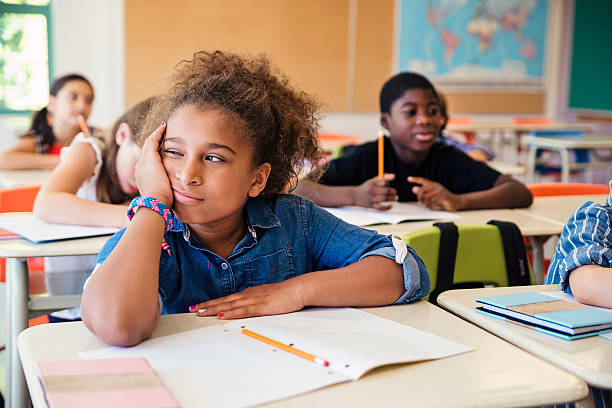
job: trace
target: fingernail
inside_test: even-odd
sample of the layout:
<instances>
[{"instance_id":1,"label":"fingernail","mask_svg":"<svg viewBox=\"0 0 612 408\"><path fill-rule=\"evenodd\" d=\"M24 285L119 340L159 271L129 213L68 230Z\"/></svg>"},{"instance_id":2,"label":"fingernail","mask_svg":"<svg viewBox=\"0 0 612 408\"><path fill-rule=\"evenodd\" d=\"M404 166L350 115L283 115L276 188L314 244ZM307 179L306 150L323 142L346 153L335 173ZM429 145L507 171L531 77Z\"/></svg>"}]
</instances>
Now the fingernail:
<instances>
[{"instance_id":1,"label":"fingernail","mask_svg":"<svg viewBox=\"0 0 612 408\"><path fill-rule=\"evenodd\" d=\"M219 312L217 316L219 317L223 317L224 315L224 314L222 311L220 314Z\"/></svg>"},{"instance_id":2,"label":"fingernail","mask_svg":"<svg viewBox=\"0 0 612 408\"><path fill-rule=\"evenodd\" d=\"M203 308L198 309L198 313L202 313L206 312L206 308L202 307Z\"/></svg>"},{"instance_id":3,"label":"fingernail","mask_svg":"<svg viewBox=\"0 0 612 408\"><path fill-rule=\"evenodd\" d=\"M163 121L160 126L162 126L166 124L166 123L167 122Z\"/></svg>"},{"instance_id":4,"label":"fingernail","mask_svg":"<svg viewBox=\"0 0 612 408\"><path fill-rule=\"evenodd\" d=\"M196 310L197 309L197 305L190 305L189 307L189 311L192 312Z\"/></svg>"}]
</instances>

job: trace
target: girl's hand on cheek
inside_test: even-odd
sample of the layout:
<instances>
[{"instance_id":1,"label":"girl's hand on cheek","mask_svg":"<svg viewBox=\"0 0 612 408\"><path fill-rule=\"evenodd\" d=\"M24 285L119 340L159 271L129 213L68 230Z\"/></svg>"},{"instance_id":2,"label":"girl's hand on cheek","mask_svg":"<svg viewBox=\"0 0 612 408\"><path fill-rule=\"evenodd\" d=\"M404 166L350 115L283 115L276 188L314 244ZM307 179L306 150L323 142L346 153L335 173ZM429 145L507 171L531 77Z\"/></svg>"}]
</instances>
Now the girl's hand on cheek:
<instances>
[{"instance_id":1,"label":"girl's hand on cheek","mask_svg":"<svg viewBox=\"0 0 612 408\"><path fill-rule=\"evenodd\" d=\"M217 316L221 319L234 319L258 316L273 315L288 313L300 310L305 306L297 281L291 279L283 282L268 284L264 284L248 288L240 292L224 297L190 306L189 311L195 313L199 316Z\"/></svg>"},{"instance_id":2,"label":"girl's hand on cheek","mask_svg":"<svg viewBox=\"0 0 612 408\"><path fill-rule=\"evenodd\" d=\"M173 195L170 182L162 163L159 151L167 125L164 121L147 139L143 146L141 155L135 167L135 177L138 188L142 196L151 196L161 201L170 208L173 202Z\"/></svg>"}]
</instances>

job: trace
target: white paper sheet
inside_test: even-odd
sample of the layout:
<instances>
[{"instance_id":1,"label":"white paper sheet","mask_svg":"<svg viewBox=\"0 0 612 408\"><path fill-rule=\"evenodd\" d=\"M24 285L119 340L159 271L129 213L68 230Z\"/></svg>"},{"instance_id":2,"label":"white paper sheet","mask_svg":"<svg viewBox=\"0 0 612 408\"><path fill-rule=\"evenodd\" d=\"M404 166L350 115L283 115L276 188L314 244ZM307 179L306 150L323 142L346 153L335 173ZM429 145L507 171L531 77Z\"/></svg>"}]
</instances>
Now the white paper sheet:
<instances>
[{"instance_id":1,"label":"white paper sheet","mask_svg":"<svg viewBox=\"0 0 612 408\"><path fill-rule=\"evenodd\" d=\"M31 214L17 214L15 215L6 215L0 216L0 228L13 232L30 241L36 243L41 243L51 241L105 235L109 235L115 233L119 229L112 227L97 227L77 225L48 223L36 218Z\"/></svg>"},{"instance_id":2,"label":"white paper sheet","mask_svg":"<svg viewBox=\"0 0 612 408\"><path fill-rule=\"evenodd\" d=\"M255 405L295 395L359 377L372 368L387 364L440 358L469 351L470 347L354 309L344 308L317 308L290 314L234 321L222 326L213 326L149 340L130 348L112 347L80 353L81 358L146 357L180 404L186 407L214 406L219 407L234 407ZM304 351L330 360L329 369L240 333L240 328L245 325L251 330Z\"/></svg>"},{"instance_id":3,"label":"white paper sheet","mask_svg":"<svg viewBox=\"0 0 612 408\"><path fill-rule=\"evenodd\" d=\"M360 226L390 223L395 224L405 221L430 220L451 220L460 219L459 215L443 211L431 210L425 207L414 204L393 202L393 207L386 211L382 211L360 207L339 207L337 208L325 207L325 209L337 217L349 223Z\"/></svg>"}]
</instances>

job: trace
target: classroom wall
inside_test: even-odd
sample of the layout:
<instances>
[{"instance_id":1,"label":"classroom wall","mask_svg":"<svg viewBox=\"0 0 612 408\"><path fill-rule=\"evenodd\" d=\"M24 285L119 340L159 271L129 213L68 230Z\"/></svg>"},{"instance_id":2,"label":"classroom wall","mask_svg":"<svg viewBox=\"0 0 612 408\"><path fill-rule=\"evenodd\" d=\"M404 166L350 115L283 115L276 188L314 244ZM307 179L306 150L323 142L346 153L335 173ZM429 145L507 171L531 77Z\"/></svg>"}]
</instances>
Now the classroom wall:
<instances>
[{"instance_id":1,"label":"classroom wall","mask_svg":"<svg viewBox=\"0 0 612 408\"><path fill-rule=\"evenodd\" d=\"M80 72L93 82L96 94L93 110L90 119L91 124L102 127L110 127L115 118L123 111L125 106L124 97L124 20L123 15L124 7L123 0L54 0L52 4L53 67L55 76L70 72ZM10 147L17 141L17 137L29 127L30 115L0 115L0 151Z\"/></svg>"},{"instance_id":2,"label":"classroom wall","mask_svg":"<svg viewBox=\"0 0 612 408\"><path fill-rule=\"evenodd\" d=\"M278 4L279 8L273 16L277 24L261 24L267 17L261 12L253 14L255 23L241 36L232 40L235 44L252 46L258 41L273 41L273 36L264 32L271 25L276 36L292 37L297 45L281 49L283 58L297 58L293 63L281 61L285 70L297 70L296 82L303 86L311 86L320 97L332 90L340 96L329 99L324 109L327 113L322 123L323 130L357 134L362 139L374 138L379 125L377 101L379 88L392 71L395 57L393 47L394 25L386 22L395 15L395 0L383 0L384 12L376 12L379 3L365 0L336 0L332 2L297 0L289 2L278 0L244 1L181 0L181 7L175 7L177 3L160 0L53 0L55 74L74 70L81 71L93 81L96 88L96 99L91 120L92 124L108 127L128 104L159 90L159 81L178 59L189 55L196 46L200 48L214 45L208 40L189 33L189 26L202 25L202 20L195 19L177 25L177 13L196 3L205 9L215 2L217 8L223 7L224 19L215 14L222 29L233 18L240 22L245 10L253 11L253 4ZM543 113L561 120L574 118L566 108L567 73L562 71L570 54L571 43L564 38L571 35L567 22L573 19L573 0L558 0L549 2L550 10L546 76L546 93L533 96L527 106L528 114L537 115ZM449 99L453 112L469 114L477 120L508 120L512 113L520 112L521 98L510 104L510 99L491 93L478 95L449 93ZM28 126L28 116L0 115L0 149L4 150L14 144L17 134ZM337 63L338 55L355 62L351 65L347 64L328 75L333 81L324 82L328 69L321 61L328 58L327 64ZM317 38L320 50L312 58L303 43L312 37ZM326 16L311 12L316 7L326 7L336 24L318 22ZM165 33L164 26L176 34L171 46L159 33ZM509 113L488 111L488 106L510 105ZM341 40L323 41L326 35L334 31ZM303 24L292 24L290 18L302 18ZM320 26L326 29L317 35L311 28ZM228 45L230 41L221 42L215 41L215 45ZM388 58L389 62L372 64L367 61L377 62ZM281 12L290 17L281 20L278 16ZM162 16L152 20L148 12ZM171 56L162 64L157 60ZM133 25L140 27L137 32L132 29ZM299 39L299 32L307 33ZM293 12L288 5L297 7ZM334 53L335 48L344 50ZM164 7L161 13L158 4Z\"/></svg>"}]
</instances>

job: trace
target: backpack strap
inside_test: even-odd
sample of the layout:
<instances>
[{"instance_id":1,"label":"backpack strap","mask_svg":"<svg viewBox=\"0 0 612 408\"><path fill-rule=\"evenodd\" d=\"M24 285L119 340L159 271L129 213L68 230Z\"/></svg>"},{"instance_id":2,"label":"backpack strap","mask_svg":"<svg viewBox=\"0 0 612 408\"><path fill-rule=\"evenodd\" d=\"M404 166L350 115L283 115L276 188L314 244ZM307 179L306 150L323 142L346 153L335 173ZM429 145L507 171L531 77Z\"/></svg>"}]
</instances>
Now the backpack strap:
<instances>
[{"instance_id":1,"label":"backpack strap","mask_svg":"<svg viewBox=\"0 0 612 408\"><path fill-rule=\"evenodd\" d=\"M529 266L522 234L515 223L495 220L491 220L487 223L498 227L500 231L504 251L508 282L509 286L517 286L530 285L531 281L529 271Z\"/></svg>"},{"instance_id":2,"label":"backpack strap","mask_svg":"<svg viewBox=\"0 0 612 408\"><path fill-rule=\"evenodd\" d=\"M456 225L452 222L440 222L432 225L439 228L441 233L439 245L438 264L436 283L434 290L430 293L429 298L430 302L437 305L437 298L440 293L452 289L454 277L454 271L458 240L458 230Z\"/></svg>"}]
</instances>

